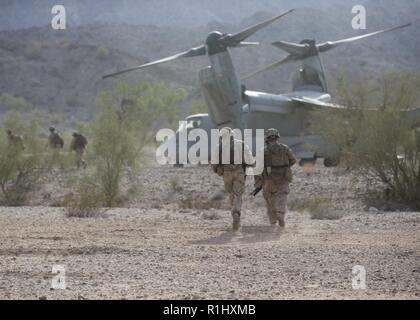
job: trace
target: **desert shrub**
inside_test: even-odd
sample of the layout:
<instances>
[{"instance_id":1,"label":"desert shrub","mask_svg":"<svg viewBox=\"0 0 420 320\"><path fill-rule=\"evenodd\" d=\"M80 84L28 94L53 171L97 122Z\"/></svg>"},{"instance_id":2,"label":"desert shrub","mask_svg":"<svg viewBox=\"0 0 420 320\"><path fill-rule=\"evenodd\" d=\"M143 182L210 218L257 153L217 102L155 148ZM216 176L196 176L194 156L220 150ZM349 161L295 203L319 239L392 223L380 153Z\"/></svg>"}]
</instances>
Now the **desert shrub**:
<instances>
[{"instance_id":1,"label":"desert shrub","mask_svg":"<svg viewBox=\"0 0 420 320\"><path fill-rule=\"evenodd\" d=\"M4 110L6 111L10 110L23 111L27 111L32 108L32 105L22 97L17 97L7 93L3 93L1 94L0 95L0 110Z\"/></svg>"},{"instance_id":2,"label":"desert shrub","mask_svg":"<svg viewBox=\"0 0 420 320\"><path fill-rule=\"evenodd\" d=\"M205 102L201 100L194 100L190 102L188 106L188 110L189 114L195 114L206 113L208 112L208 108Z\"/></svg>"},{"instance_id":3,"label":"desert shrub","mask_svg":"<svg viewBox=\"0 0 420 320\"><path fill-rule=\"evenodd\" d=\"M179 176L173 176L169 179L169 183L168 181L170 191L174 193L178 193L183 191L183 187L180 179Z\"/></svg>"},{"instance_id":4,"label":"desert shrub","mask_svg":"<svg viewBox=\"0 0 420 320\"><path fill-rule=\"evenodd\" d=\"M185 89L172 89L158 83L152 83L143 81L133 86L123 82L117 81L112 92L103 92L98 95L97 101L98 107L108 106L112 106L120 121L132 134L136 136L136 149L139 154L145 145L153 141L158 130L167 127L172 127L177 124L179 113L176 105L185 99L186 95Z\"/></svg>"},{"instance_id":5,"label":"desert shrub","mask_svg":"<svg viewBox=\"0 0 420 320\"><path fill-rule=\"evenodd\" d=\"M290 209L302 212L305 211L312 211L318 209L319 207L323 207L332 205L332 201L329 198L321 196L316 196L318 197L314 197L295 199L291 199L288 203L288 207L289 205Z\"/></svg>"},{"instance_id":6,"label":"desert shrub","mask_svg":"<svg viewBox=\"0 0 420 320\"><path fill-rule=\"evenodd\" d=\"M86 176L79 179L69 181L72 186L73 192L66 195L62 204L65 208L67 217L86 218L94 218L100 216L104 213L103 205L104 201L104 196L96 182L90 176Z\"/></svg>"},{"instance_id":7,"label":"desert shrub","mask_svg":"<svg viewBox=\"0 0 420 320\"><path fill-rule=\"evenodd\" d=\"M39 185L40 179L50 168L45 156L42 151L42 141L37 137L38 129L38 125L36 119L26 120L22 120L17 113L12 112L6 115L4 122L7 129L11 129L15 133L22 134L24 143L24 150L18 146L10 145L4 130L0 134L0 188L2 201L7 205L14 206L18 206L26 203L30 193L35 187Z\"/></svg>"},{"instance_id":8,"label":"desert shrub","mask_svg":"<svg viewBox=\"0 0 420 320\"><path fill-rule=\"evenodd\" d=\"M108 58L109 54L109 49L108 49L104 47L99 47L97 50L97 52L96 57L101 60L103 60L107 58Z\"/></svg>"},{"instance_id":9,"label":"desert shrub","mask_svg":"<svg viewBox=\"0 0 420 320\"><path fill-rule=\"evenodd\" d=\"M189 209L208 210L214 208L214 209L218 209L222 208L222 203L219 201L215 201L211 199L206 195L196 195L188 194L178 199L178 207L181 209Z\"/></svg>"},{"instance_id":10,"label":"desert shrub","mask_svg":"<svg viewBox=\"0 0 420 320\"><path fill-rule=\"evenodd\" d=\"M157 84L143 83L133 87L119 81L113 91L100 93L97 98L97 105L98 111L92 124L86 129L91 142L88 149L89 164L92 177L96 182L104 200L104 206L113 207L121 196L121 185L123 181L131 186L125 186L129 190L136 190L133 186L137 183L138 172L141 168L142 151L144 146L151 141L157 127L173 114L174 104L185 96L177 90L173 90Z\"/></svg>"},{"instance_id":11,"label":"desert shrub","mask_svg":"<svg viewBox=\"0 0 420 320\"><path fill-rule=\"evenodd\" d=\"M309 212L311 219L318 220L337 220L342 218L343 217L343 213L330 207L321 206Z\"/></svg>"},{"instance_id":12,"label":"desert shrub","mask_svg":"<svg viewBox=\"0 0 420 320\"><path fill-rule=\"evenodd\" d=\"M289 208L292 210L302 212L309 212L311 219L322 220L332 220L339 219L343 216L341 212L334 209L332 201L330 198L318 196L319 197L315 197L300 199L291 199L288 204Z\"/></svg>"},{"instance_id":13,"label":"desert shrub","mask_svg":"<svg viewBox=\"0 0 420 320\"><path fill-rule=\"evenodd\" d=\"M135 144L134 136L127 130L119 120L117 115L112 107L104 107L99 113L92 125L92 160L94 161L95 171L94 175L100 186L101 191L104 196L105 204L110 207L113 206L114 200L119 194L120 188L120 184L124 176L133 173L136 168L137 155L134 148Z\"/></svg>"},{"instance_id":14,"label":"desert shrub","mask_svg":"<svg viewBox=\"0 0 420 320\"><path fill-rule=\"evenodd\" d=\"M211 210L205 211L201 214L201 218L205 220L217 220L221 218L217 211L213 209L209 209Z\"/></svg>"},{"instance_id":15,"label":"desert shrub","mask_svg":"<svg viewBox=\"0 0 420 320\"><path fill-rule=\"evenodd\" d=\"M386 197L405 204L414 209L420 209L420 132L418 128L420 115L408 114L406 111L420 104L420 93L417 89L420 85L420 74L387 73L379 84L358 80L351 84L343 85L339 91L343 103L351 107L349 109L341 112L322 111L314 113L314 131L322 136L327 140L336 144L339 148L347 166L352 169L356 169L368 179L379 181L383 187Z\"/></svg>"}]
</instances>

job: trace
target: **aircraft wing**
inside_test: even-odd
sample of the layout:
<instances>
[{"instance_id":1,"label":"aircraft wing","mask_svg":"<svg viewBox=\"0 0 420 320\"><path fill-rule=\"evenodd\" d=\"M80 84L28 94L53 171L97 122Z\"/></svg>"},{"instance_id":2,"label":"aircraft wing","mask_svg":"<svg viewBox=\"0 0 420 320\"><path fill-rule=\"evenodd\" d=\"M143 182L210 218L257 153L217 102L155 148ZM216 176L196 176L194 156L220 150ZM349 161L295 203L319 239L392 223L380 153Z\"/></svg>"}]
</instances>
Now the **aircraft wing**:
<instances>
[{"instance_id":1,"label":"aircraft wing","mask_svg":"<svg viewBox=\"0 0 420 320\"><path fill-rule=\"evenodd\" d=\"M290 97L290 98L295 104L302 105L315 108L323 108L342 109L346 109L346 107L340 105L327 102L325 102L315 99L303 96L296 96L294 97Z\"/></svg>"},{"instance_id":2,"label":"aircraft wing","mask_svg":"<svg viewBox=\"0 0 420 320\"><path fill-rule=\"evenodd\" d=\"M327 108L339 110L348 109L347 107L341 105L325 102L315 99L303 96L298 96L294 97L289 97L293 102L299 105L302 105L314 108ZM401 112L402 119L408 123L414 128L420 127L420 107L406 111ZM373 112L378 112L378 109L367 109Z\"/></svg>"}]
</instances>

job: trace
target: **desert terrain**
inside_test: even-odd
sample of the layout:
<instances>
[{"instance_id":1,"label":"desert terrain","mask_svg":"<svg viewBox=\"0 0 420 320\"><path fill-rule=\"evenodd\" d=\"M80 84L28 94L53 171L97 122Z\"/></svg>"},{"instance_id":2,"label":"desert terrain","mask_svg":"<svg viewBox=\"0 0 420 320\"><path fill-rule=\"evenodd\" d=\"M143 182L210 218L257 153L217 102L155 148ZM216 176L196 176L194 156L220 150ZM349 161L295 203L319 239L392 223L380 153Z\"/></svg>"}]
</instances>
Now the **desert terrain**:
<instances>
[{"instance_id":1,"label":"desert terrain","mask_svg":"<svg viewBox=\"0 0 420 320\"><path fill-rule=\"evenodd\" d=\"M255 198L249 195L253 189L252 179L247 179L247 188L244 200L241 231L236 233L230 232L231 220L220 177L212 174L208 166L178 168L150 166L141 174L142 184L137 201L122 208L113 208L96 218L67 218L64 208L50 206L59 195L58 186L51 183L50 190L43 190L35 206L14 208L0 207L0 299L259 299L419 299L420 287L420 216L420 212L387 211L371 206L365 198L366 189L361 178L340 168L325 168L318 164L310 170L294 167L295 179L291 187L290 206L285 229L271 228L265 215L264 201L261 193ZM366 271L366 289L352 289L352 267L362 265ZM53 265L64 265L66 289L52 289ZM320 197L329 198L328 206L314 214L309 202Z\"/></svg>"}]
</instances>

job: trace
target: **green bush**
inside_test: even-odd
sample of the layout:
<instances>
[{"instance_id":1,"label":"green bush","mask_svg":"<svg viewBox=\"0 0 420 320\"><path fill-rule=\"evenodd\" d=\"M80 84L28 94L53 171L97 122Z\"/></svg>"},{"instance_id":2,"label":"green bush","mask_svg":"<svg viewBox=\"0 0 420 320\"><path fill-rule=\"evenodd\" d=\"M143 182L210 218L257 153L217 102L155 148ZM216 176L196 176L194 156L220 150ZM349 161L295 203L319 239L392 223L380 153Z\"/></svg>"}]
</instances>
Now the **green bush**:
<instances>
[{"instance_id":1,"label":"green bush","mask_svg":"<svg viewBox=\"0 0 420 320\"><path fill-rule=\"evenodd\" d=\"M96 181L103 196L105 206L110 207L116 205L120 197L122 180L128 184L128 189L134 190L142 156L142 151L145 145L152 141L158 127L167 122L170 117L174 115L174 104L184 98L185 94L183 90L173 90L161 85L144 82L132 87L119 81L113 91L100 93L97 98L97 105L98 111L92 124L86 129L91 141L88 148L89 165L92 177Z\"/></svg>"},{"instance_id":2,"label":"green bush","mask_svg":"<svg viewBox=\"0 0 420 320\"><path fill-rule=\"evenodd\" d=\"M409 119L406 115L407 110L420 105L420 94L418 89L420 85L420 74L389 73L384 75L380 84L375 84L361 80L356 81L351 84L343 84L339 89L341 101L351 109L340 112L322 111L314 113L314 131L322 136L327 140L336 144L341 151L342 157L349 168L357 169L367 178L379 181L384 187L386 197L403 203L414 209L420 209L420 130L413 126L415 120L419 123L418 119Z\"/></svg>"},{"instance_id":3,"label":"green bush","mask_svg":"<svg viewBox=\"0 0 420 320\"><path fill-rule=\"evenodd\" d=\"M343 213L335 209L334 209L332 200L326 197L318 196L319 197L314 197L298 199L291 199L288 204L289 208L294 211L305 212L309 212L311 219L320 220L333 220L340 219L343 215Z\"/></svg>"},{"instance_id":4,"label":"green bush","mask_svg":"<svg viewBox=\"0 0 420 320\"><path fill-rule=\"evenodd\" d=\"M67 195L66 195L64 200L63 205L66 209L66 214L68 217L85 218L93 218L101 216L105 210L103 209L104 197L99 187L95 181L89 176L84 177L80 178L79 177L72 181L70 183L74 191Z\"/></svg>"},{"instance_id":5,"label":"green bush","mask_svg":"<svg viewBox=\"0 0 420 320\"><path fill-rule=\"evenodd\" d=\"M7 137L3 130L0 134L0 185L1 199L4 204L11 206L18 206L26 203L30 193L35 187L39 185L40 179L45 172L49 170L49 165L42 151L42 141L37 137L38 131L38 127L36 119L26 120L22 120L19 115L13 112L6 115L4 123L7 129L11 129L15 133L22 134L24 143L24 149L9 144Z\"/></svg>"},{"instance_id":6,"label":"green bush","mask_svg":"<svg viewBox=\"0 0 420 320\"><path fill-rule=\"evenodd\" d=\"M121 181L131 170L136 168L137 154L135 148L135 138L120 121L115 111L110 105L101 109L92 126L92 152L95 168L95 174L105 199L105 205L109 207L113 206L115 198L119 195Z\"/></svg>"},{"instance_id":7,"label":"green bush","mask_svg":"<svg viewBox=\"0 0 420 320\"><path fill-rule=\"evenodd\" d=\"M205 102L200 100L192 100L188 106L188 111L190 115L197 114L206 113L208 112L208 108Z\"/></svg>"},{"instance_id":8,"label":"green bush","mask_svg":"<svg viewBox=\"0 0 420 320\"><path fill-rule=\"evenodd\" d=\"M183 89L172 89L158 83L154 83L143 81L134 86L131 86L121 81L116 81L113 92L103 92L98 95L97 100L97 104L99 108L106 106L112 106L121 122L132 134L136 136L136 144L137 152L141 152L144 146L154 140L157 131L162 128L178 126L179 114L177 104L184 100L188 93Z\"/></svg>"}]
</instances>

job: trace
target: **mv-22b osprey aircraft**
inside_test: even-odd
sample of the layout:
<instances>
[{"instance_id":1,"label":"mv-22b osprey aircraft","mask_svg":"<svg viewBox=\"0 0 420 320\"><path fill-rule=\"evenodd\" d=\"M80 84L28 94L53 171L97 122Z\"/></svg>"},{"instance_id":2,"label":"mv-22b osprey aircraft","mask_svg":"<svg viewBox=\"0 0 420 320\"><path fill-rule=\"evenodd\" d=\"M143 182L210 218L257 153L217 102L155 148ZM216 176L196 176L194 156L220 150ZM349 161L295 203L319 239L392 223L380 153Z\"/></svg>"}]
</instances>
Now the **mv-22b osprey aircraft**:
<instances>
[{"instance_id":1,"label":"mv-22b osprey aircraft","mask_svg":"<svg viewBox=\"0 0 420 320\"><path fill-rule=\"evenodd\" d=\"M328 166L335 165L339 155L336 147L323 141L320 137L312 134L309 129L310 111L319 108L339 109L344 107L331 103L331 95L329 94L320 53L324 52L343 44L384 33L407 27L411 24L409 24L337 41L318 44L311 40L304 40L299 44L279 41L272 44L289 53L288 57L248 76L245 79L267 70L289 62L302 61L302 66L294 83L293 92L284 94L275 94L246 90L239 80L233 64L229 50L230 48L254 46L259 42L243 42L249 37L262 28L294 11L294 9L245 29L235 34L226 34L216 31L210 33L207 37L205 44L166 58L106 75L103 79L132 71L171 61L177 59L208 55L211 65L199 71L199 80L209 113L189 116L179 129L175 138L178 139L181 131L199 128L206 130L210 134L210 130L214 128L229 127L236 129L258 129L277 128L282 136L282 142L290 146L302 164L307 161L314 162L317 157L324 158L324 164ZM420 116L420 107L408 116ZM196 142L188 142L188 148ZM255 138L253 146L249 146L255 150ZM209 156L211 143L209 138Z\"/></svg>"}]
</instances>

